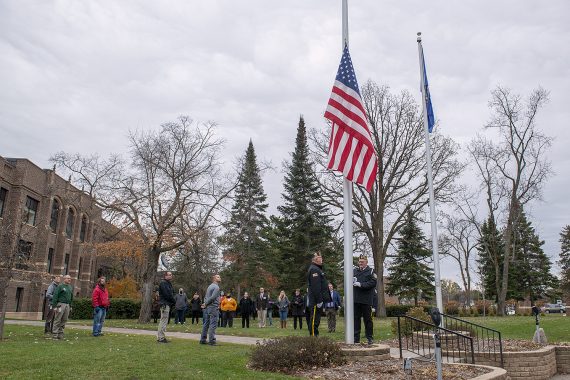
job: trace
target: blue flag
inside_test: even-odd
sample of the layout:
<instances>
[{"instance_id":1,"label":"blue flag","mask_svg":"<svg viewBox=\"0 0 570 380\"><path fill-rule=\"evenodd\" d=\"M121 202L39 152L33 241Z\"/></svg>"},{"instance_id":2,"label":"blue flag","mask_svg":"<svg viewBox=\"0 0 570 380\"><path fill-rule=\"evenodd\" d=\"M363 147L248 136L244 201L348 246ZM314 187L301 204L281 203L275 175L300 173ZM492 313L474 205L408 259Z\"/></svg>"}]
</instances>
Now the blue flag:
<instances>
[{"instance_id":1,"label":"blue flag","mask_svg":"<svg viewBox=\"0 0 570 380\"><path fill-rule=\"evenodd\" d=\"M428 123L428 130L431 134L435 123L435 119L428 85L428 81L426 71L426 67L423 52L423 47L421 50L421 56L423 68L423 77L424 88L422 89L422 93L425 99L425 108L427 113Z\"/></svg>"}]
</instances>

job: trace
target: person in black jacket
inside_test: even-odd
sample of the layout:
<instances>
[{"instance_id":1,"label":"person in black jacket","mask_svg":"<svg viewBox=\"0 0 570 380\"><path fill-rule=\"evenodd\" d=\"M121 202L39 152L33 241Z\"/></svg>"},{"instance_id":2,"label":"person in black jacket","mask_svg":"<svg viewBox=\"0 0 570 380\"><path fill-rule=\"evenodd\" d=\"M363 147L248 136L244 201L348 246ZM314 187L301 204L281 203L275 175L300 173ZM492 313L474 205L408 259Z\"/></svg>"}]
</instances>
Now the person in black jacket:
<instances>
[{"instance_id":1,"label":"person in black jacket","mask_svg":"<svg viewBox=\"0 0 570 380\"><path fill-rule=\"evenodd\" d=\"M312 262L309 268L307 276L309 288L308 289L308 304L310 315L310 336L318 336L319 334L318 328L320 323L321 314L324 302L330 301L330 295L328 291L328 282L322 267L323 259L320 252L316 252L313 256Z\"/></svg>"},{"instance_id":2,"label":"person in black jacket","mask_svg":"<svg viewBox=\"0 0 570 380\"><path fill-rule=\"evenodd\" d=\"M171 282L173 276L171 272L165 272L164 278L161 282L159 286L159 300L160 310L161 314L160 321L158 328L157 341L160 343L168 343L168 342L165 336L166 327L170 313L171 308L175 303L174 293L173 288Z\"/></svg>"},{"instance_id":3,"label":"person in black jacket","mask_svg":"<svg viewBox=\"0 0 570 380\"><path fill-rule=\"evenodd\" d=\"M191 307L192 319L192 323L193 325L195 320L197 325L198 323L199 325L199 320L201 313L202 315L201 305L202 301L198 293L199 292L195 292L191 301L190 300Z\"/></svg>"},{"instance_id":4,"label":"person in black jacket","mask_svg":"<svg viewBox=\"0 0 570 380\"><path fill-rule=\"evenodd\" d=\"M249 328L249 323L250 319L249 318L253 308L253 302L251 298L249 296L248 292L245 292L243 297L242 298L239 303L239 305L242 321L242 328L246 328L245 327Z\"/></svg>"},{"instance_id":5,"label":"person in black jacket","mask_svg":"<svg viewBox=\"0 0 570 380\"><path fill-rule=\"evenodd\" d=\"M291 313L294 319L294 329L298 328L297 327L297 319L299 323L299 329L302 330L302 318L304 314L305 306L304 298L300 295L300 289L296 289L295 294L292 298L291 303Z\"/></svg>"},{"instance_id":6,"label":"person in black jacket","mask_svg":"<svg viewBox=\"0 0 570 380\"><path fill-rule=\"evenodd\" d=\"M373 299L375 294L374 292L377 282L377 276L372 268L368 267L368 260L366 256L360 255L358 262L358 267L354 269L353 275L354 299L354 343L360 343L361 317L364 321L365 329L365 334L368 344L373 344L373 334L372 311Z\"/></svg>"}]
</instances>

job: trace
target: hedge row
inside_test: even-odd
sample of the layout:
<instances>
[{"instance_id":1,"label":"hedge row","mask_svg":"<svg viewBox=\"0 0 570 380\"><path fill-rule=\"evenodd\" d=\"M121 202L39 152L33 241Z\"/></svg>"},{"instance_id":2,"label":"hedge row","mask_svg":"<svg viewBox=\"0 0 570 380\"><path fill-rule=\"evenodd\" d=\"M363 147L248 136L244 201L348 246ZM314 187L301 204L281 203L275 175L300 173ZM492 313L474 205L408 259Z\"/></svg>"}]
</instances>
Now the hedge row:
<instances>
[{"instance_id":1,"label":"hedge row","mask_svg":"<svg viewBox=\"0 0 570 380\"><path fill-rule=\"evenodd\" d=\"M140 313L141 301L129 299L113 298L111 301L111 305L107 314L106 318L111 319L137 319ZM89 319L93 318L93 308L90 298L81 298L77 299L74 299L72 303L72 312L69 318L76 319Z\"/></svg>"}]
</instances>

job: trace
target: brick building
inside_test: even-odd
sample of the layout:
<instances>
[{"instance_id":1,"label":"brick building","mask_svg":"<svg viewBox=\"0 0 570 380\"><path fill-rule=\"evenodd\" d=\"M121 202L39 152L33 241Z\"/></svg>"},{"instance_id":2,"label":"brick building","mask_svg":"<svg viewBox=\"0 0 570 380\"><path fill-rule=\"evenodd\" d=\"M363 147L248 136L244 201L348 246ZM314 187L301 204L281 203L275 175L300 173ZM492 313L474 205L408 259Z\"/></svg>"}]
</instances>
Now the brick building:
<instances>
[{"instance_id":1,"label":"brick building","mask_svg":"<svg viewBox=\"0 0 570 380\"><path fill-rule=\"evenodd\" d=\"M4 158L0 156L0 258L4 261L13 254L15 259L12 279L7 286L7 317L41 319L45 306L45 294L53 276L57 274L67 274L71 275L75 296L89 297L99 269L93 243L102 239L110 225L102 219L102 211L95 204L92 198L56 174L54 170L42 169L26 159L14 158ZM0 268L0 285L5 283L7 271Z\"/></svg>"}]
</instances>

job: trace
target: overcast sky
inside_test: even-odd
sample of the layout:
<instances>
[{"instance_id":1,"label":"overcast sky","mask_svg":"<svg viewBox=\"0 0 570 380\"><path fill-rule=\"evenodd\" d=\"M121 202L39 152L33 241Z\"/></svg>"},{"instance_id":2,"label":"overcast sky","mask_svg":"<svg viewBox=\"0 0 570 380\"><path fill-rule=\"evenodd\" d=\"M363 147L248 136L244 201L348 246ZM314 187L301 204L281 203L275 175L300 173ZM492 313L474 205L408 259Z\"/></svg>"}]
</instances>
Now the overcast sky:
<instances>
[{"instance_id":1,"label":"overcast sky","mask_svg":"<svg viewBox=\"0 0 570 380\"><path fill-rule=\"evenodd\" d=\"M341 0L160 1L46 1L0 0L0 156L25 157L42 167L49 167L48 157L58 151L107 154L126 151L128 130L156 127L184 113L199 121L213 120L219 124L218 133L227 140L224 160L231 164L252 139L260 159L271 160L279 170L264 177L272 211L279 205L282 186L281 164L292 152L299 114L303 114L309 128L325 128L323 114L341 56ZM557 261L559 249L558 235L564 225L570 224L569 168L570 162L568 124L570 117L570 2L565 0L537 1L405 1L349 0L350 51L360 84L370 78L397 91L407 89L419 98L416 32L422 31L432 100L440 130L465 146L489 119L489 93L498 83L526 96L539 85L550 91L550 101L538 117L539 128L555 139L549 155L556 173L544 190L544 201L534 203L530 210L532 221L545 242L546 252ZM457 278L448 264L441 276Z\"/></svg>"}]
</instances>

